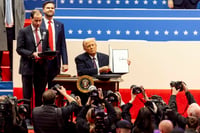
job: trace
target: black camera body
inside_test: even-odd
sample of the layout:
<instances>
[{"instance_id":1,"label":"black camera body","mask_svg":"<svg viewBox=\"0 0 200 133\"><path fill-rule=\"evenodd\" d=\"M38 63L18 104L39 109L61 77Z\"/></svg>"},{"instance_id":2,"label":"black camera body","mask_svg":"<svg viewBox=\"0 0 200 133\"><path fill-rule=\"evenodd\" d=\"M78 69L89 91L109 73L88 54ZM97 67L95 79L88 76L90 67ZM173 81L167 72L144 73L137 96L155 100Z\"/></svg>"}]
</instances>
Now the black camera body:
<instances>
[{"instance_id":1,"label":"black camera body","mask_svg":"<svg viewBox=\"0 0 200 133\"><path fill-rule=\"evenodd\" d=\"M175 87L177 91L178 90L183 91L183 88L182 81L171 81L170 84L171 87Z\"/></svg>"},{"instance_id":2,"label":"black camera body","mask_svg":"<svg viewBox=\"0 0 200 133\"><path fill-rule=\"evenodd\" d=\"M141 87L134 85L133 85L129 88L131 89L133 94L137 94L142 93L142 91Z\"/></svg>"},{"instance_id":3,"label":"black camera body","mask_svg":"<svg viewBox=\"0 0 200 133\"><path fill-rule=\"evenodd\" d=\"M23 119L19 118L19 114L22 114L27 115L29 106L30 105L22 104L19 105L17 104L25 101L30 102L30 100L23 99L19 100L15 97L9 97L9 96L4 99L4 100L0 102L0 132L5 130L7 126L8 127L11 127L13 124L13 119L16 119L17 124L21 125L21 120ZM13 116L13 112L17 113L16 114L16 116ZM14 109L13 107L14 105Z\"/></svg>"},{"instance_id":4,"label":"black camera body","mask_svg":"<svg viewBox=\"0 0 200 133\"><path fill-rule=\"evenodd\" d=\"M62 87L58 84L57 84L55 85L51 88L51 89L55 91L56 91L56 95L59 95L60 93L57 89L57 88L61 88Z\"/></svg>"},{"instance_id":5,"label":"black camera body","mask_svg":"<svg viewBox=\"0 0 200 133\"><path fill-rule=\"evenodd\" d=\"M95 120L95 132L98 133L105 133L106 128L104 120L106 116L106 112L105 114L104 109L102 106L96 106L94 109L93 115Z\"/></svg>"},{"instance_id":6,"label":"black camera body","mask_svg":"<svg viewBox=\"0 0 200 133\"><path fill-rule=\"evenodd\" d=\"M91 91L90 92L90 96L92 100L99 100L99 94L98 90L93 90Z\"/></svg>"},{"instance_id":7,"label":"black camera body","mask_svg":"<svg viewBox=\"0 0 200 133\"><path fill-rule=\"evenodd\" d=\"M115 103L117 105L119 101L118 102L118 97L117 96L112 90L108 90L105 98L109 103L113 103L114 104Z\"/></svg>"}]
</instances>

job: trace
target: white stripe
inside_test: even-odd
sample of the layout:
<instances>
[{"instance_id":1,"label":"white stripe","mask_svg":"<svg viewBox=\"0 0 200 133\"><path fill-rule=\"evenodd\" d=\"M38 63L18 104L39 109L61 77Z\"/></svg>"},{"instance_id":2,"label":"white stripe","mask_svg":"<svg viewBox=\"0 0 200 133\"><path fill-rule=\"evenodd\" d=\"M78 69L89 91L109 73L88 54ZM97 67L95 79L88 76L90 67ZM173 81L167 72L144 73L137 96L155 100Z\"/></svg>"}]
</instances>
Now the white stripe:
<instances>
[{"instance_id":1,"label":"white stripe","mask_svg":"<svg viewBox=\"0 0 200 133\"><path fill-rule=\"evenodd\" d=\"M13 90L1 90L0 88L0 92L13 92Z\"/></svg>"},{"instance_id":2,"label":"white stripe","mask_svg":"<svg viewBox=\"0 0 200 133\"><path fill-rule=\"evenodd\" d=\"M89 17L75 16L77 17L69 16L54 16L55 19L89 19L104 20L200 20L200 19L198 16L197 18L193 17L190 18L186 17Z\"/></svg>"}]
</instances>

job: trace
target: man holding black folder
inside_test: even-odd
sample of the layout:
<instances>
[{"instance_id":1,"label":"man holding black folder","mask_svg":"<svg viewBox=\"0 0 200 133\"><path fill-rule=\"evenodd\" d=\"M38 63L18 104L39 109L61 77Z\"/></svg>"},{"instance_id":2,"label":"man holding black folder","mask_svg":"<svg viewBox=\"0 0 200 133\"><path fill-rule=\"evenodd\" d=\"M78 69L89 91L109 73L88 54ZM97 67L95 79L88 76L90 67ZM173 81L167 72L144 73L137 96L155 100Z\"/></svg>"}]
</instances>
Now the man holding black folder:
<instances>
[{"instance_id":1,"label":"man holding black folder","mask_svg":"<svg viewBox=\"0 0 200 133\"><path fill-rule=\"evenodd\" d=\"M47 30L45 29L40 28L40 26L42 22L42 13L38 10L33 10L31 13L31 18L30 18L32 22L31 25L24 28L20 30L18 35L17 42L17 50L16 48L17 53L21 56L20 63L19 74L23 75L22 76L23 97L24 98L29 100L32 96L33 85L34 85L35 95L35 106L40 106L42 103L42 94L45 90L47 81L48 62L46 58L40 58L39 53L50 50L49 46L48 35L49 35Z\"/></svg>"}]
</instances>

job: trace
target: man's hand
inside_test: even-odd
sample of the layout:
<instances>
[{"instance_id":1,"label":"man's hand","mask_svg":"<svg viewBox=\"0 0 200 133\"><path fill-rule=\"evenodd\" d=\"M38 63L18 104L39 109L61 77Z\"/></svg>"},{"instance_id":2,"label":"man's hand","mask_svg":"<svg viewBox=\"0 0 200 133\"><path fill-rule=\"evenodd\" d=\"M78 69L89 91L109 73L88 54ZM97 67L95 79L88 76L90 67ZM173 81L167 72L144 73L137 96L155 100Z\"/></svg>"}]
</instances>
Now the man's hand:
<instances>
[{"instance_id":1,"label":"man's hand","mask_svg":"<svg viewBox=\"0 0 200 133\"><path fill-rule=\"evenodd\" d=\"M131 89L131 100L128 102L132 104L136 97L136 94L133 94L133 89Z\"/></svg>"},{"instance_id":2,"label":"man's hand","mask_svg":"<svg viewBox=\"0 0 200 133\"><path fill-rule=\"evenodd\" d=\"M61 94L64 96L67 95L66 90L63 86L60 86L60 88L56 88L60 93Z\"/></svg>"},{"instance_id":3,"label":"man's hand","mask_svg":"<svg viewBox=\"0 0 200 133\"><path fill-rule=\"evenodd\" d=\"M64 64L61 69L63 73L64 72L68 71L68 65Z\"/></svg>"},{"instance_id":4,"label":"man's hand","mask_svg":"<svg viewBox=\"0 0 200 133\"><path fill-rule=\"evenodd\" d=\"M111 70L109 66L104 66L99 68L99 72L102 73L102 72L107 73Z\"/></svg>"},{"instance_id":5,"label":"man's hand","mask_svg":"<svg viewBox=\"0 0 200 133\"><path fill-rule=\"evenodd\" d=\"M172 89L172 95L177 95L180 90L179 88L178 91L175 87L171 87Z\"/></svg>"},{"instance_id":6,"label":"man's hand","mask_svg":"<svg viewBox=\"0 0 200 133\"><path fill-rule=\"evenodd\" d=\"M130 67L131 61L130 59L127 59L127 63Z\"/></svg>"},{"instance_id":7,"label":"man's hand","mask_svg":"<svg viewBox=\"0 0 200 133\"><path fill-rule=\"evenodd\" d=\"M182 84L183 88L183 89L186 93L188 90L188 88L185 82L180 83Z\"/></svg>"},{"instance_id":8,"label":"man's hand","mask_svg":"<svg viewBox=\"0 0 200 133\"><path fill-rule=\"evenodd\" d=\"M81 99L79 96L75 96L75 99L79 106L82 106Z\"/></svg>"},{"instance_id":9,"label":"man's hand","mask_svg":"<svg viewBox=\"0 0 200 133\"><path fill-rule=\"evenodd\" d=\"M32 54L35 60L37 60L41 59L41 56L40 58L38 54L40 53L36 52L32 52L34 53Z\"/></svg>"},{"instance_id":10,"label":"man's hand","mask_svg":"<svg viewBox=\"0 0 200 133\"><path fill-rule=\"evenodd\" d=\"M168 0L168 7L172 9L173 7L174 9L174 4L173 0Z\"/></svg>"}]
</instances>

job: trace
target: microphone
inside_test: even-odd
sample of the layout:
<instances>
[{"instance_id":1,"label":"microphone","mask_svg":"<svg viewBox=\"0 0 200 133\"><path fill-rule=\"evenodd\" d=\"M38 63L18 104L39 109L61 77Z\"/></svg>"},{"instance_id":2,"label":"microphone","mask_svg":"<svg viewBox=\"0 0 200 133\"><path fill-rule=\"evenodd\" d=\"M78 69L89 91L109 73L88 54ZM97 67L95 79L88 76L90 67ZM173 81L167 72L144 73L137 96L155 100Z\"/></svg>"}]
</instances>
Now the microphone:
<instances>
[{"instance_id":1,"label":"microphone","mask_svg":"<svg viewBox=\"0 0 200 133\"><path fill-rule=\"evenodd\" d=\"M46 37L46 32L44 30L42 33L42 36L36 47L37 48L38 47L41 42L42 44L42 40L43 42L45 37Z\"/></svg>"},{"instance_id":2,"label":"microphone","mask_svg":"<svg viewBox=\"0 0 200 133\"><path fill-rule=\"evenodd\" d=\"M42 36L41 41L43 41L46 36L46 32L44 32L46 31L42 32Z\"/></svg>"}]
</instances>

